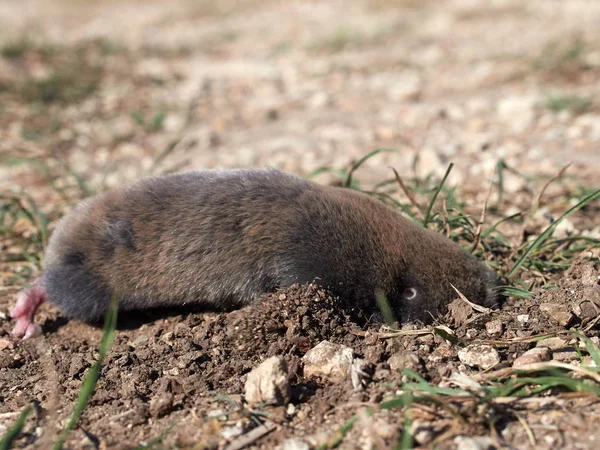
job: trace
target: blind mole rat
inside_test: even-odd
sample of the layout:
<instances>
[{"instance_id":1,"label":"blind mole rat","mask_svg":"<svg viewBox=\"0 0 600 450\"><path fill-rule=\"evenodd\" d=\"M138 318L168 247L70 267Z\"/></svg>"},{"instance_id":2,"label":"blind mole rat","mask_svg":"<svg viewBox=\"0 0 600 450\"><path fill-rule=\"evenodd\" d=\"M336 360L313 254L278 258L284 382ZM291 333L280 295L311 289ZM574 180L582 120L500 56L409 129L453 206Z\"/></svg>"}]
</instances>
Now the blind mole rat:
<instances>
[{"instance_id":1,"label":"blind mole rat","mask_svg":"<svg viewBox=\"0 0 600 450\"><path fill-rule=\"evenodd\" d=\"M497 303L498 276L441 234L425 229L366 195L349 189L324 186L272 169L240 169L236 170L203 170L144 179L127 188L119 189L85 200L61 220L52 235L46 252L42 277L20 295L11 315L17 321L12 333L29 337L40 331L33 319L37 306L46 299L57 305L67 317L87 321L98 319L106 312L111 292L118 294L120 310L200 304L222 309L233 309L250 303L261 294L296 283L314 282L328 288L351 307L373 311L377 310L374 293L379 287L385 293L398 320L416 319L426 321L456 296L450 282L473 302L488 306Z\"/></svg>"}]
</instances>

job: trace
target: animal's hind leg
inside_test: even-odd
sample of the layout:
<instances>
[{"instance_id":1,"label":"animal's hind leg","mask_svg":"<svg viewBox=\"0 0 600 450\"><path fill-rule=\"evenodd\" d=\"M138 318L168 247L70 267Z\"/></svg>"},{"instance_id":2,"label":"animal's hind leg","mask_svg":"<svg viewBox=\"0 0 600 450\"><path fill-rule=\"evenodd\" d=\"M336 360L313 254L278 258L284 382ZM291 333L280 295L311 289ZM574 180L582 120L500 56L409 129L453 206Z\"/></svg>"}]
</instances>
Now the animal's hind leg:
<instances>
[{"instance_id":1,"label":"animal's hind leg","mask_svg":"<svg viewBox=\"0 0 600 450\"><path fill-rule=\"evenodd\" d=\"M27 288L20 293L15 306L10 313L11 318L16 319L16 323L11 333L18 336L24 336L24 340L41 334L41 327L33 321L35 313L41 304L45 301L46 295L46 291L43 285L41 278L37 278L31 286Z\"/></svg>"}]
</instances>

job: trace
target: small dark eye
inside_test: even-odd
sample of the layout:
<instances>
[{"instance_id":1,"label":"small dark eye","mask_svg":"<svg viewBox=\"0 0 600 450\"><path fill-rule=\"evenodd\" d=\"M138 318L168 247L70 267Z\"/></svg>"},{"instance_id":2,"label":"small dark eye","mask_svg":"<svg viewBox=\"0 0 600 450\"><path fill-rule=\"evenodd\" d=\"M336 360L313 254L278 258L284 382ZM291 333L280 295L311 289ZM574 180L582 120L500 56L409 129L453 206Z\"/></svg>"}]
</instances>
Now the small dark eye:
<instances>
[{"instance_id":1,"label":"small dark eye","mask_svg":"<svg viewBox=\"0 0 600 450\"><path fill-rule=\"evenodd\" d=\"M417 297L418 293L417 289L412 287L408 288L406 288L403 292L403 298L407 300L413 300Z\"/></svg>"}]
</instances>

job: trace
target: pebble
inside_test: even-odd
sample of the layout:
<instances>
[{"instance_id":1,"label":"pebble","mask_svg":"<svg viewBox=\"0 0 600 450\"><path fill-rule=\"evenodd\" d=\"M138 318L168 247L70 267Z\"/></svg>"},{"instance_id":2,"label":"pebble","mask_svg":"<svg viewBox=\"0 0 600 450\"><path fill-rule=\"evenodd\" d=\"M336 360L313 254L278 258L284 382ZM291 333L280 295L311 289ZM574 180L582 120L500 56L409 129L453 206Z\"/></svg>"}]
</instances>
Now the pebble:
<instances>
[{"instance_id":1,"label":"pebble","mask_svg":"<svg viewBox=\"0 0 600 450\"><path fill-rule=\"evenodd\" d=\"M290 399L290 386L288 378L288 369L286 361L281 356L272 356L263 362L249 373L245 385L245 399L249 406L266 405L286 405Z\"/></svg>"},{"instance_id":2,"label":"pebble","mask_svg":"<svg viewBox=\"0 0 600 450\"><path fill-rule=\"evenodd\" d=\"M499 120L505 124L514 133L520 133L530 127L534 119L535 115L534 107L535 105L533 99L521 96L511 96L503 99L498 103L497 112Z\"/></svg>"},{"instance_id":3,"label":"pebble","mask_svg":"<svg viewBox=\"0 0 600 450\"><path fill-rule=\"evenodd\" d=\"M244 429L241 428L236 426L229 426L231 427L226 427L221 430L220 433L223 438L229 441L230 441L244 433Z\"/></svg>"},{"instance_id":4,"label":"pebble","mask_svg":"<svg viewBox=\"0 0 600 450\"><path fill-rule=\"evenodd\" d=\"M350 373L353 361L353 352L351 348L341 345L332 343L326 340L321 342L307 352L302 358L304 365L304 374L306 377L317 376L323 376L333 382L340 381L346 378Z\"/></svg>"},{"instance_id":5,"label":"pebble","mask_svg":"<svg viewBox=\"0 0 600 450\"><path fill-rule=\"evenodd\" d=\"M536 346L539 347L546 347L552 350L557 350L562 349L566 346L566 342L565 340L561 338L556 336L557 337L551 337L537 342Z\"/></svg>"},{"instance_id":6,"label":"pebble","mask_svg":"<svg viewBox=\"0 0 600 450\"><path fill-rule=\"evenodd\" d=\"M280 450L309 450L310 448L309 444L297 438L291 438L285 440L280 448L282 449Z\"/></svg>"},{"instance_id":7,"label":"pebble","mask_svg":"<svg viewBox=\"0 0 600 450\"><path fill-rule=\"evenodd\" d=\"M599 314L599 309L595 302L587 301L587 300L581 302L573 307L573 313L578 317L583 320L587 320L595 318ZM600 292L596 293L597 289L590 287L584 287L582 293L586 298L590 298L592 295L597 294L600 296ZM587 295L587 291L588 290L591 292Z\"/></svg>"},{"instance_id":8,"label":"pebble","mask_svg":"<svg viewBox=\"0 0 600 450\"><path fill-rule=\"evenodd\" d=\"M411 433L415 442L420 445L425 445L429 443L433 439L434 435L431 429L431 424L426 421L420 420L414 420L411 425L410 430Z\"/></svg>"},{"instance_id":9,"label":"pebble","mask_svg":"<svg viewBox=\"0 0 600 450\"><path fill-rule=\"evenodd\" d=\"M491 438L487 437L479 437L457 436L454 440L456 450L495 450L496 448Z\"/></svg>"},{"instance_id":10,"label":"pebble","mask_svg":"<svg viewBox=\"0 0 600 450\"><path fill-rule=\"evenodd\" d=\"M417 370L419 366L419 357L415 353L408 351L399 351L390 356L387 362L392 370L397 371L402 371L406 368L413 370Z\"/></svg>"},{"instance_id":11,"label":"pebble","mask_svg":"<svg viewBox=\"0 0 600 450\"><path fill-rule=\"evenodd\" d=\"M525 324L529 322L529 315L527 314L520 314L522 315L517 315L517 322L522 323L520 324Z\"/></svg>"},{"instance_id":12,"label":"pebble","mask_svg":"<svg viewBox=\"0 0 600 450\"><path fill-rule=\"evenodd\" d=\"M566 349L562 351L556 351L552 353L553 360L561 362L568 362L575 361L579 359L579 355L577 352L568 350L569 349Z\"/></svg>"},{"instance_id":13,"label":"pebble","mask_svg":"<svg viewBox=\"0 0 600 450\"><path fill-rule=\"evenodd\" d=\"M498 351L490 345L484 344L472 344L462 349L458 353L458 357L461 362L472 367L477 367L484 370L490 369L500 362L500 357Z\"/></svg>"},{"instance_id":14,"label":"pebble","mask_svg":"<svg viewBox=\"0 0 600 450\"><path fill-rule=\"evenodd\" d=\"M15 348L14 347L14 345L10 340L2 338L1 340L0 338L0 350L11 349Z\"/></svg>"},{"instance_id":15,"label":"pebble","mask_svg":"<svg viewBox=\"0 0 600 450\"><path fill-rule=\"evenodd\" d=\"M539 307L540 311L544 312L548 316L562 326L567 326L571 322L573 318L573 314L569 311L567 306L562 304L554 303L542 303Z\"/></svg>"},{"instance_id":16,"label":"pebble","mask_svg":"<svg viewBox=\"0 0 600 450\"><path fill-rule=\"evenodd\" d=\"M542 362L551 360L552 354L551 350L547 347L537 347L527 351L517 358L516 359L513 364L514 368L530 364Z\"/></svg>"},{"instance_id":17,"label":"pebble","mask_svg":"<svg viewBox=\"0 0 600 450\"><path fill-rule=\"evenodd\" d=\"M150 400L150 406L149 411L152 417L158 418L163 417L170 413L172 409L173 405L173 395L170 393L166 393L158 397L155 397Z\"/></svg>"},{"instance_id":18,"label":"pebble","mask_svg":"<svg viewBox=\"0 0 600 450\"><path fill-rule=\"evenodd\" d=\"M502 321L498 319L487 322L485 325L486 331L489 336L496 337L502 335L504 327Z\"/></svg>"}]
</instances>

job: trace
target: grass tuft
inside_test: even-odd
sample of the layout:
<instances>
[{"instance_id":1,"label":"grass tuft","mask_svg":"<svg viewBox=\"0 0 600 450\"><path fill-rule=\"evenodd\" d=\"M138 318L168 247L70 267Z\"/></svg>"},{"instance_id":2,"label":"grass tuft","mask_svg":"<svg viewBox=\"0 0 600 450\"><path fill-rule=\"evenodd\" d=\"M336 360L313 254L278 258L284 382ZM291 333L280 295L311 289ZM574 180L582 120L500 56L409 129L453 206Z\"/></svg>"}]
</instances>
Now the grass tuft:
<instances>
[{"instance_id":1,"label":"grass tuft","mask_svg":"<svg viewBox=\"0 0 600 450\"><path fill-rule=\"evenodd\" d=\"M427 225L431 219L431 212L440 192L444 186L445 183L454 165L453 163L450 163L447 170L438 187L435 191L430 201L423 220L423 226L427 228Z\"/></svg>"},{"instance_id":2,"label":"grass tuft","mask_svg":"<svg viewBox=\"0 0 600 450\"><path fill-rule=\"evenodd\" d=\"M513 266L506 275L508 279L512 278L534 252L541 247L548 239L559 224L566 218L575 212L587 205L600 196L600 190L597 190L586 196L575 205L560 216L539 235L533 242L521 255Z\"/></svg>"}]
</instances>

